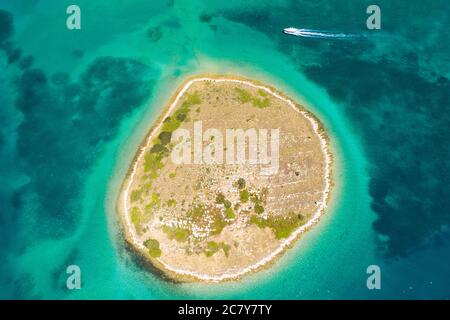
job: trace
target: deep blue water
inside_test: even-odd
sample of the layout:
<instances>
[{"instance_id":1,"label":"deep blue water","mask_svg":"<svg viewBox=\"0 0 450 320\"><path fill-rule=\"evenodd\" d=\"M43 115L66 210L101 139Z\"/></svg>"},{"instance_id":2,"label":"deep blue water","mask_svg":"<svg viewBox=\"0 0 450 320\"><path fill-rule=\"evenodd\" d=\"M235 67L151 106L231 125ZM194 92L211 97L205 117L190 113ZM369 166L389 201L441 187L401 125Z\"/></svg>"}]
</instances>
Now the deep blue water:
<instances>
[{"instance_id":1,"label":"deep blue water","mask_svg":"<svg viewBox=\"0 0 450 320\"><path fill-rule=\"evenodd\" d=\"M450 39L446 31L450 23L450 4L446 1L377 1L382 13L382 30L368 31L365 25L368 1L180 1L76 1L82 12L82 30L70 31L65 27L67 1L14 1L0 0L0 147L0 297L4 299L18 298L149 298L320 298L408 298L413 299L450 298L450 195L448 189L450 178ZM176 285L160 280L140 266L124 247L114 209L118 188L136 148L155 116L163 108L171 93L189 75L209 72L234 73L273 84L294 98L303 101L322 119L332 138L337 161L336 190L329 212L316 228L308 233L274 267L236 283L208 285ZM287 37L280 30L290 26L333 32L365 35L349 39L322 39ZM82 271L82 290L70 291L65 287L66 266L78 264ZM382 290L371 291L366 288L366 266L378 264L382 271Z\"/></svg>"}]
</instances>

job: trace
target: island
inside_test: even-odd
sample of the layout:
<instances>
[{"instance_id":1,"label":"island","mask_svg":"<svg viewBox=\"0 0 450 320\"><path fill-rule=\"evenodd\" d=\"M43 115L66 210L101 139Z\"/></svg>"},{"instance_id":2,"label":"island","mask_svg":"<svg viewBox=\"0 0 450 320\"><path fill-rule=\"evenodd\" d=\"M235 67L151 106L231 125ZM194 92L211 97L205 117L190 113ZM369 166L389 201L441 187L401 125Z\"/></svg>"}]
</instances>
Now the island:
<instances>
[{"instance_id":1,"label":"island","mask_svg":"<svg viewBox=\"0 0 450 320\"><path fill-rule=\"evenodd\" d=\"M333 160L329 145L329 138L319 120L308 110L271 86L236 76L208 76L189 78L177 91L159 118L155 121L136 154L122 185L117 205L125 236L130 248L155 270L168 279L179 282L235 280L269 265L300 237L302 233L319 221L327 206L332 185L331 177Z\"/></svg>"}]
</instances>

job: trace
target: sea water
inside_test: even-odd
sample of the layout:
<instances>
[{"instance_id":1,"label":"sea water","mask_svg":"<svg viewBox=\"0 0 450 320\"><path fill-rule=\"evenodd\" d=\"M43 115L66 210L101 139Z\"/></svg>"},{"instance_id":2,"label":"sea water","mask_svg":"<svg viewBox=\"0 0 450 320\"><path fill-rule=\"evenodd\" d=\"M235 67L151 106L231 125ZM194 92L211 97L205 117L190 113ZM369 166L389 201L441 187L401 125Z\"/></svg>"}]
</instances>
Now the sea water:
<instances>
[{"instance_id":1,"label":"sea water","mask_svg":"<svg viewBox=\"0 0 450 320\"><path fill-rule=\"evenodd\" d=\"M378 1L382 16L382 30L369 31L366 27L368 1L158 1L76 1L81 10L81 30L67 30L65 22L70 1L0 1L0 21L0 154L1 256L0 298L54 298L58 299L93 298L131 299L231 298L276 299L449 298L449 197L447 189L449 178L449 155L450 41L443 30L450 24L449 6L446 1L433 0L432 5L417 1ZM321 221L269 268L238 281L215 284L172 284L147 271L125 248L115 205L121 182L143 137L174 91L188 76L209 73L236 74L274 86L312 111L320 118L329 134L334 157L334 185L330 205ZM286 36L281 31L288 26L330 32L366 35L352 39L321 39ZM77 264L81 271L81 290L69 290L66 286L66 267ZM378 265L381 271L381 290L369 290L366 284L369 265Z\"/></svg>"}]
</instances>

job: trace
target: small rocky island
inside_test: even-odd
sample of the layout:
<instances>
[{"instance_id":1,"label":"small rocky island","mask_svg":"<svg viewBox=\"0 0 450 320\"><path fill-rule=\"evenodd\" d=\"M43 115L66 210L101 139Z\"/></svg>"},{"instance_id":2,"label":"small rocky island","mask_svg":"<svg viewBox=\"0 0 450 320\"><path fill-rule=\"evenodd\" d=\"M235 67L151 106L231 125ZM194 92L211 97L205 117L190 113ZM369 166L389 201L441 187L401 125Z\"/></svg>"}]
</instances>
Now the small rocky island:
<instances>
[{"instance_id":1,"label":"small rocky island","mask_svg":"<svg viewBox=\"0 0 450 320\"><path fill-rule=\"evenodd\" d=\"M118 203L118 210L122 219L127 240L136 252L168 278L177 281L218 281L234 279L261 268L278 256L304 231L317 222L326 207L331 186L332 157L329 150L327 136L317 118L304 108L273 88L254 81L239 78L211 77L191 79L179 89L163 114L155 123L138 152L123 184Z\"/></svg>"}]
</instances>

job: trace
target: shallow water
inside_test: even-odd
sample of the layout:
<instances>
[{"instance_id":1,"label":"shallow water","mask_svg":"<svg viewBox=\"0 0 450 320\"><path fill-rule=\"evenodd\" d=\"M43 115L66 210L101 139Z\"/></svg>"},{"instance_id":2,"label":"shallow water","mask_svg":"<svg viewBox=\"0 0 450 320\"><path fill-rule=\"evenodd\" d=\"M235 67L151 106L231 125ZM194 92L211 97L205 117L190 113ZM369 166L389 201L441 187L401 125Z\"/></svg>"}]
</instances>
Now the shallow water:
<instances>
[{"instance_id":1,"label":"shallow water","mask_svg":"<svg viewBox=\"0 0 450 320\"><path fill-rule=\"evenodd\" d=\"M22 1L1 1L0 24L0 115L0 171L3 182L0 186L1 298L146 298L251 298L296 299L319 298L449 298L450 220L447 185L449 178L449 153L450 41L443 30L450 24L449 3L437 0L425 4L421 1L377 1L382 10L382 30L369 32L365 27L367 1L245 1L164 1L77 1L82 11L82 31L68 31L65 27L67 1ZM164 107L173 92L188 76L200 73L233 73L266 82L307 105L324 123L330 134L336 159L335 182L332 204L321 222L269 269L247 277L241 281L221 284L174 284L163 281L140 266L124 247L114 207L120 183L138 146L152 121ZM281 30L289 26L367 36L344 41L291 37L282 34ZM71 291L65 287L66 266L78 264L82 271L82 289ZM382 272L382 290L369 291L366 286L366 267L372 264L380 265Z\"/></svg>"}]
</instances>

